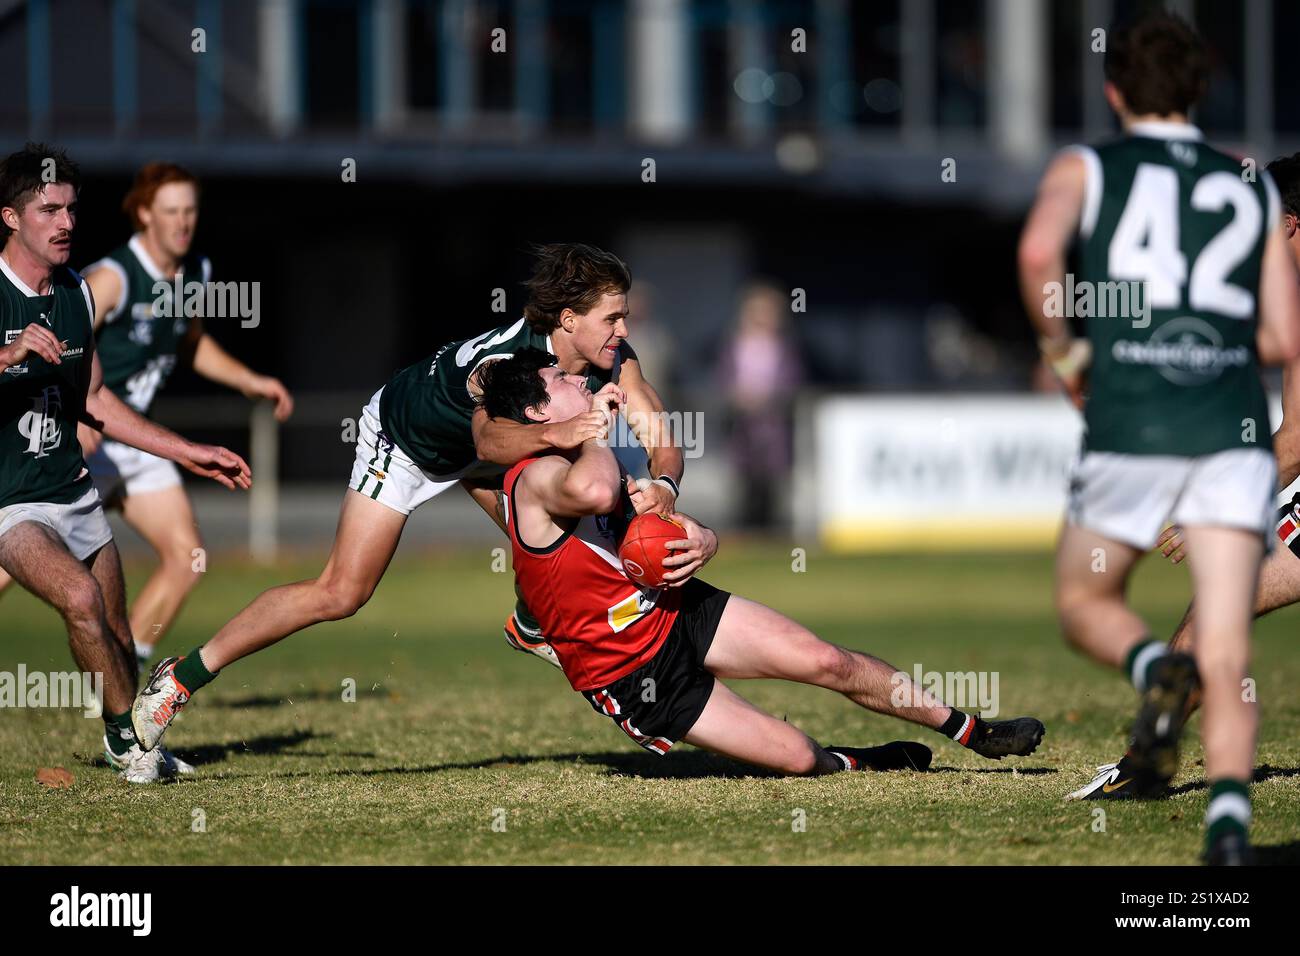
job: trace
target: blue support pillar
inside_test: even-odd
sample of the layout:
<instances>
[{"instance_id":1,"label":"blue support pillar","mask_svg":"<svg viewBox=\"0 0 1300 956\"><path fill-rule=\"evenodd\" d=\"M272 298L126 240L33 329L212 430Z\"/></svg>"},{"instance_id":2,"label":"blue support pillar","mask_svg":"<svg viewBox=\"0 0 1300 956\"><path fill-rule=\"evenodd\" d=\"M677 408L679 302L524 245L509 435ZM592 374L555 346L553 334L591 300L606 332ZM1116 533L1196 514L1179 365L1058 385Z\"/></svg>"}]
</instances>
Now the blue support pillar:
<instances>
[{"instance_id":1,"label":"blue support pillar","mask_svg":"<svg viewBox=\"0 0 1300 956\"><path fill-rule=\"evenodd\" d=\"M626 118L626 83L625 68L628 58L626 43L626 25L622 4L611 0L601 0L593 8L591 25L593 52L592 63L593 121L598 130L620 127Z\"/></svg>"},{"instance_id":2,"label":"blue support pillar","mask_svg":"<svg viewBox=\"0 0 1300 956\"><path fill-rule=\"evenodd\" d=\"M52 107L51 36L50 7L49 0L29 0L27 12L27 94L29 119L29 134L34 139L41 139L52 127L51 111Z\"/></svg>"},{"instance_id":3,"label":"blue support pillar","mask_svg":"<svg viewBox=\"0 0 1300 956\"><path fill-rule=\"evenodd\" d=\"M119 136L128 134L134 130L138 116L136 21L136 0L114 0L112 11L112 53L114 128Z\"/></svg>"},{"instance_id":4,"label":"blue support pillar","mask_svg":"<svg viewBox=\"0 0 1300 956\"><path fill-rule=\"evenodd\" d=\"M200 135L208 136L217 132L221 125L223 111L222 92L221 25L221 0L197 0L196 13L197 26L205 30L206 36L205 53L193 53L197 58L197 73L196 106L199 122Z\"/></svg>"},{"instance_id":5,"label":"blue support pillar","mask_svg":"<svg viewBox=\"0 0 1300 956\"><path fill-rule=\"evenodd\" d=\"M519 123L528 131L544 126L549 117L550 101L550 87L547 66L546 34L547 30L547 0L517 0L513 48L515 57L515 110Z\"/></svg>"}]
</instances>

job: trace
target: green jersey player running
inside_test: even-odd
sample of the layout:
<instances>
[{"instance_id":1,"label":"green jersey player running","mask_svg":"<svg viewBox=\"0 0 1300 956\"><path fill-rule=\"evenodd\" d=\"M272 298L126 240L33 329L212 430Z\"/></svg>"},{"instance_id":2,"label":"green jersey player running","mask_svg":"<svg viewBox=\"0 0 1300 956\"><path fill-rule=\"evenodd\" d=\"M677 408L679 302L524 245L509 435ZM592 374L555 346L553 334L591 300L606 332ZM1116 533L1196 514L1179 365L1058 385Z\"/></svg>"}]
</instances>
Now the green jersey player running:
<instances>
[{"instance_id":1,"label":"green jersey player running","mask_svg":"<svg viewBox=\"0 0 1300 956\"><path fill-rule=\"evenodd\" d=\"M1086 442L1071 479L1068 516L1057 553L1056 604L1067 641L1102 664L1124 668L1142 697L1130 752L1134 791L1162 792L1175 773L1187 702L1199 684L1204 710L1202 733L1210 798L1206 819L1206 862L1222 864L1248 863L1249 783L1253 771L1257 712L1240 691L1247 672L1253 603L1277 477L1259 364L1286 364L1300 354L1300 286L1282 228L1277 190L1268 174L1244 175L1241 161L1208 147L1186 117L1206 84L1206 59L1195 33L1179 18L1157 12L1111 32L1106 59L1106 97L1123 125L1124 137L1101 146L1069 150L1049 167L1020 241L1021 292L1048 359L1073 397L1081 400L1087 371ZM1124 599L1131 570L1169 521L1181 525L1187 538L1197 611L1191 656L1155 640ZM1062 315L1046 305L1065 282L1065 253L1077 232L1079 276L1074 288L1094 291L1094 305L1119 282L1133 289L1126 315L1091 315L1084 342L1073 341Z\"/></svg>"},{"instance_id":2,"label":"green jersey player running","mask_svg":"<svg viewBox=\"0 0 1300 956\"><path fill-rule=\"evenodd\" d=\"M187 363L202 377L242 392L248 397L274 400L277 420L285 421L294 407L288 390L276 379L256 373L228 354L205 330L202 317L171 301L175 277L208 283L212 273L209 260L190 251L199 213L199 181L185 169L169 163L149 163L140 170L122 204L136 231L129 241L83 270L96 306L95 322L96 348L107 388L142 415L149 416L153 401L179 363ZM78 432L92 478L104 506L121 509L125 521L147 541L159 557L159 564L133 601L128 613L138 661L143 665L169 628L200 576L193 568L193 555L202 545L192 507L175 466L168 460L110 439L82 424ZM0 576L0 589L8 583L7 576Z\"/></svg>"},{"instance_id":3,"label":"green jersey player running","mask_svg":"<svg viewBox=\"0 0 1300 956\"><path fill-rule=\"evenodd\" d=\"M1256 618L1300 602L1300 492L1280 506L1274 518L1277 541L1261 566L1254 604ZM1284 419L1272 437L1280 490L1289 487L1300 475L1300 369L1295 362L1284 369L1282 400ZM1300 265L1300 153L1274 160L1267 168L1280 193L1283 229L1292 255ZM1135 776L1130 755L1126 754L1118 762L1101 765L1091 781L1068 795L1068 799L1119 800L1165 797L1166 791L1135 793L1131 790ZM1180 564L1186 556L1182 530L1173 525L1162 533L1157 546L1173 564ZM1169 642L1170 649L1187 650L1191 642L1196 614L1190 605ZM1193 695L1188 704L1188 716L1199 707L1199 695Z\"/></svg>"},{"instance_id":4,"label":"green jersey player running","mask_svg":"<svg viewBox=\"0 0 1300 956\"><path fill-rule=\"evenodd\" d=\"M54 607L64 619L74 660L82 672L102 675L106 759L131 783L155 782L187 767L161 751L147 752L136 743L129 724L136 674L120 559L75 434L83 421L115 440L168 459L231 488L248 488L251 480L246 463L226 449L194 444L140 416L105 387L92 332L94 305L88 284L67 267L75 221L79 171L63 152L41 144L30 144L0 162L0 230L5 238L0 255L0 517L0 567L26 589Z\"/></svg>"},{"instance_id":5,"label":"green jersey player running","mask_svg":"<svg viewBox=\"0 0 1300 956\"><path fill-rule=\"evenodd\" d=\"M351 617L369 600L396 550L407 517L420 506L459 482L502 526L500 481L506 466L538 453L578 448L589 439L607 436L609 422L599 409L563 422L527 424L489 417L480 405L477 372L485 364L529 347L551 353L566 373L586 376L591 392L606 390L626 409L627 423L650 457L651 473L664 476L659 482L628 487L638 511L672 511L683 460L666 425L657 393L641 376L638 362L625 341L629 274L623 262L608 252L576 243L541 247L531 280L524 319L470 339L447 344L425 359L396 373L364 409L358 427L356 454L332 552L320 577L266 590L203 645L182 658L160 661L134 705L134 722L144 747L154 747L179 709L223 668L312 624ZM687 578L705 561L707 540L696 533L673 559L675 577ZM554 653L538 634L525 648L555 662ZM528 616L520 604L513 620Z\"/></svg>"}]
</instances>

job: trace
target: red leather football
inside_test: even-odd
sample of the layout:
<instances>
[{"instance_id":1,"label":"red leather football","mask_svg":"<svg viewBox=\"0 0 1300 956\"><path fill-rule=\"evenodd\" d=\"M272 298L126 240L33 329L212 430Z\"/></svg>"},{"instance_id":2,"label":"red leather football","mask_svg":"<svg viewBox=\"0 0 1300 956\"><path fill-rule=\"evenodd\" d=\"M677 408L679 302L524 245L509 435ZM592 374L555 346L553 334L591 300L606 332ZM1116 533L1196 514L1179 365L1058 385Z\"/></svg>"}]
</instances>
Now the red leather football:
<instances>
[{"instance_id":1,"label":"red leather football","mask_svg":"<svg viewBox=\"0 0 1300 956\"><path fill-rule=\"evenodd\" d=\"M662 561L672 553L665 546L669 541L680 540L687 536L684 527L666 516L654 513L646 513L636 517L630 523L619 550L619 555L628 578L643 586L653 588L663 586L663 575L674 569L664 568Z\"/></svg>"}]
</instances>

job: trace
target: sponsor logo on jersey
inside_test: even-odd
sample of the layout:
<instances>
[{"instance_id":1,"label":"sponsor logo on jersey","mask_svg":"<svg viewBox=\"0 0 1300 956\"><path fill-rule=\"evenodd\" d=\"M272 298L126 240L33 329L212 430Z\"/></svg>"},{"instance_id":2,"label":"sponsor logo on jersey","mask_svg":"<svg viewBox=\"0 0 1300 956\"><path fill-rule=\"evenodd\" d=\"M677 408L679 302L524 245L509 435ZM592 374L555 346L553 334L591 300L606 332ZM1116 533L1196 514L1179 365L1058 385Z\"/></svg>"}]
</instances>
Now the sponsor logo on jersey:
<instances>
[{"instance_id":1,"label":"sponsor logo on jersey","mask_svg":"<svg viewBox=\"0 0 1300 956\"><path fill-rule=\"evenodd\" d=\"M128 335L129 340L135 344L143 346L152 345L155 314L154 303L136 303L131 310L132 325Z\"/></svg>"},{"instance_id":2,"label":"sponsor logo on jersey","mask_svg":"<svg viewBox=\"0 0 1300 956\"><path fill-rule=\"evenodd\" d=\"M1252 359L1250 349L1244 345L1225 348L1220 334L1209 322L1190 316L1183 316L1165 323L1158 328L1148 341L1117 340L1112 347L1112 357L1118 364L1150 366L1164 378L1175 385L1192 386L1205 384L1221 376L1225 368L1247 367Z\"/></svg>"}]
</instances>

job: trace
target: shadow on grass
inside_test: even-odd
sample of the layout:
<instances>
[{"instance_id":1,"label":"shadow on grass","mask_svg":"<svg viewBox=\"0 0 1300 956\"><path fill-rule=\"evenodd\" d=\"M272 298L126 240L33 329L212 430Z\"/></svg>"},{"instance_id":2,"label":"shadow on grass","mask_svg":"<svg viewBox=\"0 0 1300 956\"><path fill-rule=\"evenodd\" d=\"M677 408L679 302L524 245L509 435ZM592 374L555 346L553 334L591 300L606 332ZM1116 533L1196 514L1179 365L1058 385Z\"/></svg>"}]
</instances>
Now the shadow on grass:
<instances>
[{"instance_id":1,"label":"shadow on grass","mask_svg":"<svg viewBox=\"0 0 1300 956\"><path fill-rule=\"evenodd\" d=\"M247 754L262 756L275 756L309 740L325 739L333 735L322 734L307 730L297 730L290 733L257 737L235 742L194 746L176 750L175 753L201 769L205 767L223 762L232 756ZM293 757L344 757L371 758L375 756L372 752L330 753L295 751Z\"/></svg>"},{"instance_id":2,"label":"shadow on grass","mask_svg":"<svg viewBox=\"0 0 1300 956\"><path fill-rule=\"evenodd\" d=\"M340 768L317 772L305 771L270 772L264 776L288 778L320 775L359 776L426 774L463 770L503 769L541 763L569 763L603 766L609 774L646 779L703 779L782 778L782 774L737 762L702 751L688 751L662 757L633 752L576 752L552 754L505 754L480 760L403 767ZM1032 775L1055 774L1056 770L1048 768L1017 768L1005 767L974 769L947 767L933 767L927 772Z\"/></svg>"},{"instance_id":3,"label":"shadow on grass","mask_svg":"<svg viewBox=\"0 0 1300 956\"><path fill-rule=\"evenodd\" d=\"M1257 864L1263 866L1300 865L1300 841L1293 841L1285 844L1267 845L1254 846Z\"/></svg>"},{"instance_id":4,"label":"shadow on grass","mask_svg":"<svg viewBox=\"0 0 1300 956\"><path fill-rule=\"evenodd\" d=\"M336 690L314 689L301 689L296 692L276 694L264 694L239 697L220 697L203 701L203 707L216 709L271 708L311 702L339 702L341 693Z\"/></svg>"},{"instance_id":5,"label":"shadow on grass","mask_svg":"<svg viewBox=\"0 0 1300 956\"><path fill-rule=\"evenodd\" d=\"M1270 779L1280 778L1300 777L1300 767L1276 767L1266 764L1255 768L1252 779L1255 784ZM1208 780L1202 779L1189 782L1170 789L1167 796L1175 796L1208 789L1209 785Z\"/></svg>"}]
</instances>

